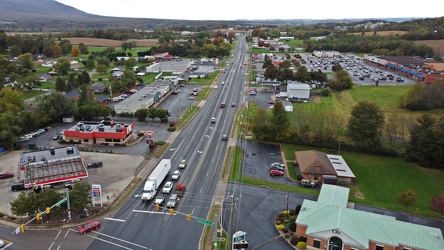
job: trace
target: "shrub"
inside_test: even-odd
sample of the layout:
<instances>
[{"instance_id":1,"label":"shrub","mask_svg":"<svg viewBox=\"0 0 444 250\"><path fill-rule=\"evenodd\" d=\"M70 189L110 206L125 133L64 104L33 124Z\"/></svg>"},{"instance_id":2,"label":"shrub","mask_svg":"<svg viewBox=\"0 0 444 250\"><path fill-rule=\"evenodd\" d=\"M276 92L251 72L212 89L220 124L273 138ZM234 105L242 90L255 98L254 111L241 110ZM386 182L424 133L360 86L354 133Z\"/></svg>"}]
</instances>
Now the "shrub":
<instances>
[{"instance_id":1,"label":"shrub","mask_svg":"<svg viewBox=\"0 0 444 250\"><path fill-rule=\"evenodd\" d=\"M283 234L284 233L288 233L289 230L287 228L283 228L285 229L282 229Z\"/></svg>"},{"instance_id":2,"label":"shrub","mask_svg":"<svg viewBox=\"0 0 444 250\"><path fill-rule=\"evenodd\" d=\"M145 135L145 133L143 132L138 132L137 135L139 137L141 137Z\"/></svg>"},{"instance_id":3,"label":"shrub","mask_svg":"<svg viewBox=\"0 0 444 250\"><path fill-rule=\"evenodd\" d=\"M298 242L296 246L296 248L304 250L306 249L306 243L304 242Z\"/></svg>"},{"instance_id":4,"label":"shrub","mask_svg":"<svg viewBox=\"0 0 444 250\"><path fill-rule=\"evenodd\" d=\"M167 143L164 141L157 141L156 144L159 145L163 145Z\"/></svg>"},{"instance_id":5,"label":"shrub","mask_svg":"<svg viewBox=\"0 0 444 250\"><path fill-rule=\"evenodd\" d=\"M289 210L286 210L281 213L285 215L289 214Z\"/></svg>"},{"instance_id":6,"label":"shrub","mask_svg":"<svg viewBox=\"0 0 444 250\"><path fill-rule=\"evenodd\" d=\"M169 127L167 130L171 132L175 131L177 129L174 127Z\"/></svg>"},{"instance_id":7,"label":"shrub","mask_svg":"<svg viewBox=\"0 0 444 250\"><path fill-rule=\"evenodd\" d=\"M298 237L295 235L293 235L290 240L291 245L296 245L299 241L298 242Z\"/></svg>"},{"instance_id":8,"label":"shrub","mask_svg":"<svg viewBox=\"0 0 444 250\"><path fill-rule=\"evenodd\" d=\"M293 221L291 221L288 226L288 229L293 232L297 231L296 230L296 223Z\"/></svg>"},{"instance_id":9,"label":"shrub","mask_svg":"<svg viewBox=\"0 0 444 250\"><path fill-rule=\"evenodd\" d=\"M285 226L281 224L282 225L278 225L277 228L277 229L281 231L281 230L285 229Z\"/></svg>"},{"instance_id":10,"label":"shrub","mask_svg":"<svg viewBox=\"0 0 444 250\"><path fill-rule=\"evenodd\" d=\"M295 210L291 209L290 211L289 209L289 213L291 216L296 215L296 214Z\"/></svg>"},{"instance_id":11,"label":"shrub","mask_svg":"<svg viewBox=\"0 0 444 250\"><path fill-rule=\"evenodd\" d=\"M280 221L276 221L275 224L278 225L282 224L282 222Z\"/></svg>"},{"instance_id":12,"label":"shrub","mask_svg":"<svg viewBox=\"0 0 444 250\"><path fill-rule=\"evenodd\" d=\"M330 96L331 92L332 91L328 88L324 88L326 89L322 89L320 92L320 96L322 96L326 97Z\"/></svg>"},{"instance_id":13,"label":"shrub","mask_svg":"<svg viewBox=\"0 0 444 250\"><path fill-rule=\"evenodd\" d=\"M297 215L294 215L290 216L290 221L293 222L297 219Z\"/></svg>"},{"instance_id":14,"label":"shrub","mask_svg":"<svg viewBox=\"0 0 444 250\"><path fill-rule=\"evenodd\" d=\"M289 223L290 222L287 218L286 220L285 218L284 223Z\"/></svg>"},{"instance_id":15,"label":"shrub","mask_svg":"<svg viewBox=\"0 0 444 250\"><path fill-rule=\"evenodd\" d=\"M288 238L291 236L287 234L283 236L285 237L284 238L288 239Z\"/></svg>"},{"instance_id":16,"label":"shrub","mask_svg":"<svg viewBox=\"0 0 444 250\"><path fill-rule=\"evenodd\" d=\"M301 236L297 239L301 242L306 242L307 240L307 238L302 236Z\"/></svg>"}]
</instances>

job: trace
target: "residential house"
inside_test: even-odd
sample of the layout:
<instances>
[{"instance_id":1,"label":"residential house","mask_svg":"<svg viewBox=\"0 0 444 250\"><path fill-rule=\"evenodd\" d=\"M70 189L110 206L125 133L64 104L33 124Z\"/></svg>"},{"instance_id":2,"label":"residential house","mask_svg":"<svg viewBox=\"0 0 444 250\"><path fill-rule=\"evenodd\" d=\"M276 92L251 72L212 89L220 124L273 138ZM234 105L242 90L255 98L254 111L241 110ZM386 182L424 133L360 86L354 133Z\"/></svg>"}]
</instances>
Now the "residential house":
<instances>
[{"instance_id":1,"label":"residential house","mask_svg":"<svg viewBox=\"0 0 444 250\"><path fill-rule=\"evenodd\" d=\"M72 100L76 100L80 98L80 94L78 90L72 90L72 91L65 93L65 96Z\"/></svg>"},{"instance_id":2,"label":"residential house","mask_svg":"<svg viewBox=\"0 0 444 250\"><path fill-rule=\"evenodd\" d=\"M43 74L39 76L39 81L42 82L46 82L51 80L52 78L50 74Z\"/></svg>"},{"instance_id":3,"label":"residential house","mask_svg":"<svg viewBox=\"0 0 444 250\"><path fill-rule=\"evenodd\" d=\"M93 93L101 93L106 89L106 85L102 83L94 83L88 88L93 91L95 92Z\"/></svg>"}]
</instances>

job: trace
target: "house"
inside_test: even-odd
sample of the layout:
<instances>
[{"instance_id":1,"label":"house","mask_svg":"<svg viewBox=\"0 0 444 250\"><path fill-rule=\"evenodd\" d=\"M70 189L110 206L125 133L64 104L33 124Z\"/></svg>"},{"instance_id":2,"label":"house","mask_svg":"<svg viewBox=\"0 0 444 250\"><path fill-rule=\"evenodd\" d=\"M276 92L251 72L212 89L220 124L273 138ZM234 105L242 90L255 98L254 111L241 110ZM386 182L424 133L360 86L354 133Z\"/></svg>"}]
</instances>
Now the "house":
<instances>
[{"instance_id":1,"label":"house","mask_svg":"<svg viewBox=\"0 0 444 250\"><path fill-rule=\"evenodd\" d=\"M363 249L380 250L410 250L417 249L440 250L444 249L444 242L441 230L433 227L418 225L411 222L398 221L395 217L389 216L348 208L347 206L349 194L349 188L326 184L324 184L321 189L317 201L308 200L304 200L296 220L296 235L307 238L307 249L336 249L359 250Z\"/></svg>"},{"instance_id":2,"label":"house","mask_svg":"<svg viewBox=\"0 0 444 250\"><path fill-rule=\"evenodd\" d=\"M72 90L72 91L65 93L65 96L70 99L75 100L77 100L80 96L80 94L78 90Z\"/></svg>"},{"instance_id":3,"label":"house","mask_svg":"<svg viewBox=\"0 0 444 250\"><path fill-rule=\"evenodd\" d=\"M306 100L310 98L310 87L308 84L302 83L291 82L289 81L287 85L287 91L290 98L293 98Z\"/></svg>"},{"instance_id":4,"label":"house","mask_svg":"<svg viewBox=\"0 0 444 250\"><path fill-rule=\"evenodd\" d=\"M96 96L95 99L99 104L103 104L110 100L109 96L101 94L101 95Z\"/></svg>"},{"instance_id":5,"label":"house","mask_svg":"<svg viewBox=\"0 0 444 250\"><path fill-rule=\"evenodd\" d=\"M94 91L94 93L101 93L106 89L106 85L102 83L94 83L88 88L92 91Z\"/></svg>"},{"instance_id":6,"label":"house","mask_svg":"<svg viewBox=\"0 0 444 250\"><path fill-rule=\"evenodd\" d=\"M330 179L334 175L337 179L337 183L340 184L352 183L356 178L352 171L346 163L342 156L336 155L331 155L321 152L313 150L306 151L295 151L295 163L297 163L303 179L307 179L312 180L320 184L324 183L324 178Z\"/></svg>"},{"instance_id":7,"label":"house","mask_svg":"<svg viewBox=\"0 0 444 250\"><path fill-rule=\"evenodd\" d=\"M111 73L116 72L122 72L126 69L122 66L118 66L110 70Z\"/></svg>"},{"instance_id":8,"label":"house","mask_svg":"<svg viewBox=\"0 0 444 250\"><path fill-rule=\"evenodd\" d=\"M39 81L42 82L46 82L51 80L51 78L52 80L51 75L47 74L43 74L39 76Z\"/></svg>"}]
</instances>

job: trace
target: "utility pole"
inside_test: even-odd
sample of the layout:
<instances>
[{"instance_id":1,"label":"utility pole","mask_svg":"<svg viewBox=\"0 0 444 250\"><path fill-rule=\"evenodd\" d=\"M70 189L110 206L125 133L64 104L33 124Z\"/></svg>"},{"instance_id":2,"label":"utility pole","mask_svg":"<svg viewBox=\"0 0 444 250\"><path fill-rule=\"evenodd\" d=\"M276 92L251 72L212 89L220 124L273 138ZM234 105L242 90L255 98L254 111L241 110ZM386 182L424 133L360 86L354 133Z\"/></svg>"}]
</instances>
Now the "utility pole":
<instances>
[{"instance_id":1,"label":"utility pole","mask_svg":"<svg viewBox=\"0 0 444 250\"><path fill-rule=\"evenodd\" d=\"M68 222L71 221L71 211L70 207L69 194L69 188L66 188L67 205L68 213Z\"/></svg>"},{"instance_id":2,"label":"utility pole","mask_svg":"<svg viewBox=\"0 0 444 250\"><path fill-rule=\"evenodd\" d=\"M215 226L213 227L214 231L214 240L213 247L214 245L214 250L217 250L218 248L217 232L218 228L217 223L218 219L217 218L217 214L215 214L214 217L214 224Z\"/></svg>"},{"instance_id":3,"label":"utility pole","mask_svg":"<svg viewBox=\"0 0 444 250\"><path fill-rule=\"evenodd\" d=\"M234 214L235 202L235 194L233 194L232 208L231 211L230 226L230 230L228 234L231 238L232 237L234 230L234 220L233 222L234 218ZM226 244L227 248L229 246L227 245L232 245L230 244ZM232 242L232 239L229 241Z\"/></svg>"}]
</instances>

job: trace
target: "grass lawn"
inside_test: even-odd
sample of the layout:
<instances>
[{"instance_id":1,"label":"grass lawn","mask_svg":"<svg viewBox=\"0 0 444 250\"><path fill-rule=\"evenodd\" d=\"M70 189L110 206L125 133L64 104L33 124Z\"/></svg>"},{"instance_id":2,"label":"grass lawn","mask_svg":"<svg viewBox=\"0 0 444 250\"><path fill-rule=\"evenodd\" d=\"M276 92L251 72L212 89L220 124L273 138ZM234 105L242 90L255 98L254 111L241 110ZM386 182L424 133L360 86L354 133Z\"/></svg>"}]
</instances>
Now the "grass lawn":
<instances>
[{"instance_id":1,"label":"grass lawn","mask_svg":"<svg viewBox=\"0 0 444 250\"><path fill-rule=\"evenodd\" d=\"M380 156L351 152L340 151L340 155L344 157L345 160L356 176L356 185L350 186L350 195L349 200L355 202L389 209L399 211L404 211L404 207L398 204L396 200L398 194L412 188L417 195L417 201L416 205L408 210L411 213L429 217L439 218L437 213L429 209L430 201L432 197L442 194L444 190L444 171L419 167L415 164L406 162L402 158ZM287 163L290 169L290 162L294 162L294 151L309 150L316 150L334 154L338 153L327 150L288 144L281 144Z\"/></svg>"},{"instance_id":2,"label":"grass lawn","mask_svg":"<svg viewBox=\"0 0 444 250\"><path fill-rule=\"evenodd\" d=\"M28 99L33 97L38 96L46 92L42 91L38 91L32 90L33 91L24 90L23 92L22 90L23 96L24 99Z\"/></svg>"},{"instance_id":3,"label":"grass lawn","mask_svg":"<svg viewBox=\"0 0 444 250\"><path fill-rule=\"evenodd\" d=\"M296 39L292 40L284 41L284 43L290 46L299 47L300 47L304 44L304 40Z\"/></svg>"}]
</instances>

